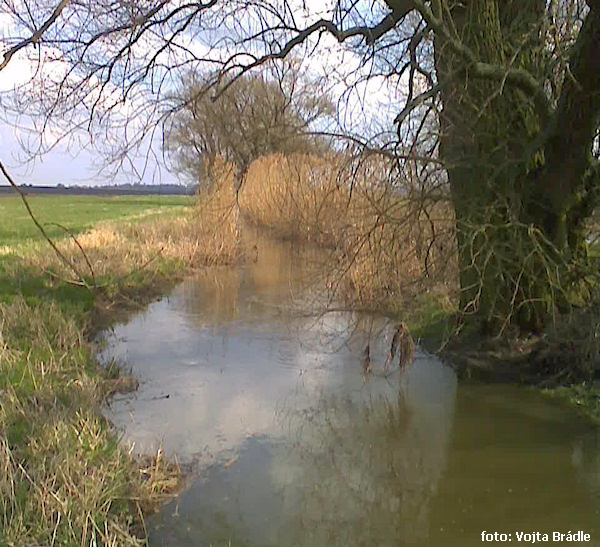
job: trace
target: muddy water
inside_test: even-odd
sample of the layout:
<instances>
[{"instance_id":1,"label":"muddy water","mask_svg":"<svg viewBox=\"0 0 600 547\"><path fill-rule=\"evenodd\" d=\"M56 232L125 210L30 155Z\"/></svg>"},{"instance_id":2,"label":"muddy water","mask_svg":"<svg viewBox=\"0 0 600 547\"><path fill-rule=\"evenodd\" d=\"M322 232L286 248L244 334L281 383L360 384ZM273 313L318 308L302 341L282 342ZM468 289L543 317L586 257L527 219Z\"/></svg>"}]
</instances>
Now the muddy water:
<instances>
[{"instance_id":1,"label":"muddy water","mask_svg":"<svg viewBox=\"0 0 600 547\"><path fill-rule=\"evenodd\" d=\"M190 488L149 520L150 545L188 546L247 545L261 546L400 545L481 545L482 531L510 534L511 541L519 543L517 533L548 534L581 530L592 536L587 545L600 545L600 435L570 413L528 391L513 387L459 385L452 370L424 352L417 352L415 363L406 373L381 374L392 327L385 319L343 312L306 314L319 306L302 287L313 272L312 258L289 245L258 241L258 262L237 270L216 270L182 284L170 295L109 335L110 346L102 358L114 357L132 368L142 381L138 393L113 400L107 413L139 452L155 450L159 444L196 471ZM370 339L375 373L366 378L363 372L363 349Z\"/></svg>"}]
</instances>

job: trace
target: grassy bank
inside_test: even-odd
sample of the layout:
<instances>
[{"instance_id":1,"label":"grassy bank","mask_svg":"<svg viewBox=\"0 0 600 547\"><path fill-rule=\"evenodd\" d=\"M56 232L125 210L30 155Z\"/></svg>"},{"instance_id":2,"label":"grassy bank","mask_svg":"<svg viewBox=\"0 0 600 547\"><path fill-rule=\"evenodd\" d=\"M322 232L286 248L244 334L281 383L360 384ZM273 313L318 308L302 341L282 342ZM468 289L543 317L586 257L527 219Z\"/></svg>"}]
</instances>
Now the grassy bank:
<instances>
[{"instance_id":1,"label":"grassy bank","mask_svg":"<svg viewBox=\"0 0 600 547\"><path fill-rule=\"evenodd\" d=\"M34 195L27 198L34 213L51 237L65 237L65 232L59 225L66 227L74 235L87 231L102 221L127 220L158 217L164 218L169 215L179 216L194 204L194 198L179 196L116 196L112 197L94 196L38 196ZM32 222L19 196L15 194L0 197L0 246L10 246L20 244L26 241L41 241L42 237L37 228Z\"/></svg>"},{"instance_id":2,"label":"grassy bank","mask_svg":"<svg viewBox=\"0 0 600 547\"><path fill-rule=\"evenodd\" d=\"M205 264L229 263L239 258L235 238L235 227L229 215L206 215L180 198L175 200L78 197L46 197L32 200L32 207L44 222L57 221L79 235L76 242L60 228L58 246L70 267L34 234L29 238L29 225L14 201L10 206L11 222L3 218L0 273L0 545L144 545L143 514L177 487L178 469L159 453L143 461L134 461L117 440L114 432L101 414L101 405L112 392L134 387L135 382L121 378L119 369L100 370L89 341L92 332L116 319L122 310L143 304L172 286L188 269Z\"/></svg>"}]
</instances>

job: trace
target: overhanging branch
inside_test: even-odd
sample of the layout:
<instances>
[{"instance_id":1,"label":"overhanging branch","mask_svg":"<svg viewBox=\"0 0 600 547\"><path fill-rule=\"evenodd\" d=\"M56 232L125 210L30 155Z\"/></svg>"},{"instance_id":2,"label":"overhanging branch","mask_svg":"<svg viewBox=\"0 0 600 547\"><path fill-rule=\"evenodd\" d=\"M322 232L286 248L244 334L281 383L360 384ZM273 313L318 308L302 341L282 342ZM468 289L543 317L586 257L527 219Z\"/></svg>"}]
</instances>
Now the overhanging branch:
<instances>
[{"instance_id":1,"label":"overhanging branch","mask_svg":"<svg viewBox=\"0 0 600 547\"><path fill-rule=\"evenodd\" d=\"M469 66L469 75L478 78L505 82L507 84L511 84L525 92L531 94L542 123L545 123L551 115L552 109L549 99L537 80L531 73L524 69L506 68L498 65L494 65L487 63L477 62Z\"/></svg>"},{"instance_id":2,"label":"overhanging branch","mask_svg":"<svg viewBox=\"0 0 600 547\"><path fill-rule=\"evenodd\" d=\"M294 48L302 44L311 36L316 33L326 32L334 36L338 42L342 43L351 38L358 36L364 38L367 45L372 45L385 34L393 29L413 8L413 2L401 1L394 3L398 5L375 26L358 26L343 30L337 27L333 21L322 19L302 30L298 30L297 35L290 39L279 51L267 54L257 58L251 63L242 67L240 73L221 88L215 98L227 90L237 78L248 72L273 60L280 60L286 58ZM390 1L388 4L395 4Z\"/></svg>"},{"instance_id":3,"label":"overhanging branch","mask_svg":"<svg viewBox=\"0 0 600 547\"><path fill-rule=\"evenodd\" d=\"M62 0L45 22L28 38L21 41L17 44L9 49L4 53L2 62L0 64L0 71L4 69L8 64L13 56L19 51L29 45L34 45L39 42L43 35L58 18L65 7L69 4L71 0Z\"/></svg>"}]
</instances>

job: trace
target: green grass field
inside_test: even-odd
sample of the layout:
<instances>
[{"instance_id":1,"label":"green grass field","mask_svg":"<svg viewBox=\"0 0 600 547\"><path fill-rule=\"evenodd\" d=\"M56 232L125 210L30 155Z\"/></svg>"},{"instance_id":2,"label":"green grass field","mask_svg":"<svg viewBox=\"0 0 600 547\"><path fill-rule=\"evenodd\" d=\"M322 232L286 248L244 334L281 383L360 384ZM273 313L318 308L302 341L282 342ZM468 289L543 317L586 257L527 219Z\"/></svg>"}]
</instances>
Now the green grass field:
<instances>
[{"instance_id":1,"label":"green grass field","mask_svg":"<svg viewBox=\"0 0 600 547\"><path fill-rule=\"evenodd\" d=\"M65 227L74 234L85 232L102 221L119 220L127 220L169 214L179 215L194 204L194 198L185 196L33 196L27 198L30 205L39 222L43 225L50 237L57 238L67 235L62 229L51 223L57 223ZM0 246L10 246L21 243L40 241L43 238L29 216L19 196L0 197Z\"/></svg>"},{"instance_id":2,"label":"green grass field","mask_svg":"<svg viewBox=\"0 0 600 547\"><path fill-rule=\"evenodd\" d=\"M152 507L178 488L181 471L159 453L135 461L119 443L116 433L102 415L102 407L122 372L115 366L106 369L99 367L89 334L121 317L118 310L133 309L168 290L181 276L191 259L176 253L190 249L194 257L197 251L196 220L190 213L195 199L182 196L27 196L38 221L47 226L48 234L59 240L66 232L50 224L57 221L76 235L98 227L97 233L119 236L79 238L96 273L97 285L92 290L71 281L70 271L63 268L34 225L18 195L0 198L0 470L0 545L114 545L134 547L145 545L141 510ZM60 249L85 272L85 262L72 243L62 240ZM100 226L109 221L109 230Z\"/></svg>"}]
</instances>

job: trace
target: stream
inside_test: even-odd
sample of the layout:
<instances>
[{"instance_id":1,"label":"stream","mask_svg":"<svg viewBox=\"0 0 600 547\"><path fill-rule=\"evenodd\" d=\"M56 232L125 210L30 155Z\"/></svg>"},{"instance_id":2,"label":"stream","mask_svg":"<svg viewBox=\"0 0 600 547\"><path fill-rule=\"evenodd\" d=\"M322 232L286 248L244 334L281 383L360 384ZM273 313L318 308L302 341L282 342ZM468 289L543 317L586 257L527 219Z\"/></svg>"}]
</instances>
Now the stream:
<instances>
[{"instance_id":1,"label":"stream","mask_svg":"<svg viewBox=\"0 0 600 547\"><path fill-rule=\"evenodd\" d=\"M291 244L257 239L257 261L236 269L215 268L184 282L169 295L107 334L101 360L117 359L141 379L138 392L114 397L105 412L137 453L155 452L159 446L194 471L190 487L147 520L150 546L311 546L398 545L456 546L482 545L482 532L510 534L548 534L581 531L592 536L587 545L600 545L600 432L563 407L527 389L515 386L459 384L452 369L417 347L415 362L404 372L395 364L388 375L382 373L394 326L387 318L344 311L326 312L319 297L305 288L317 267L316 256ZM364 347L370 341L373 374L364 375Z\"/></svg>"}]
</instances>

